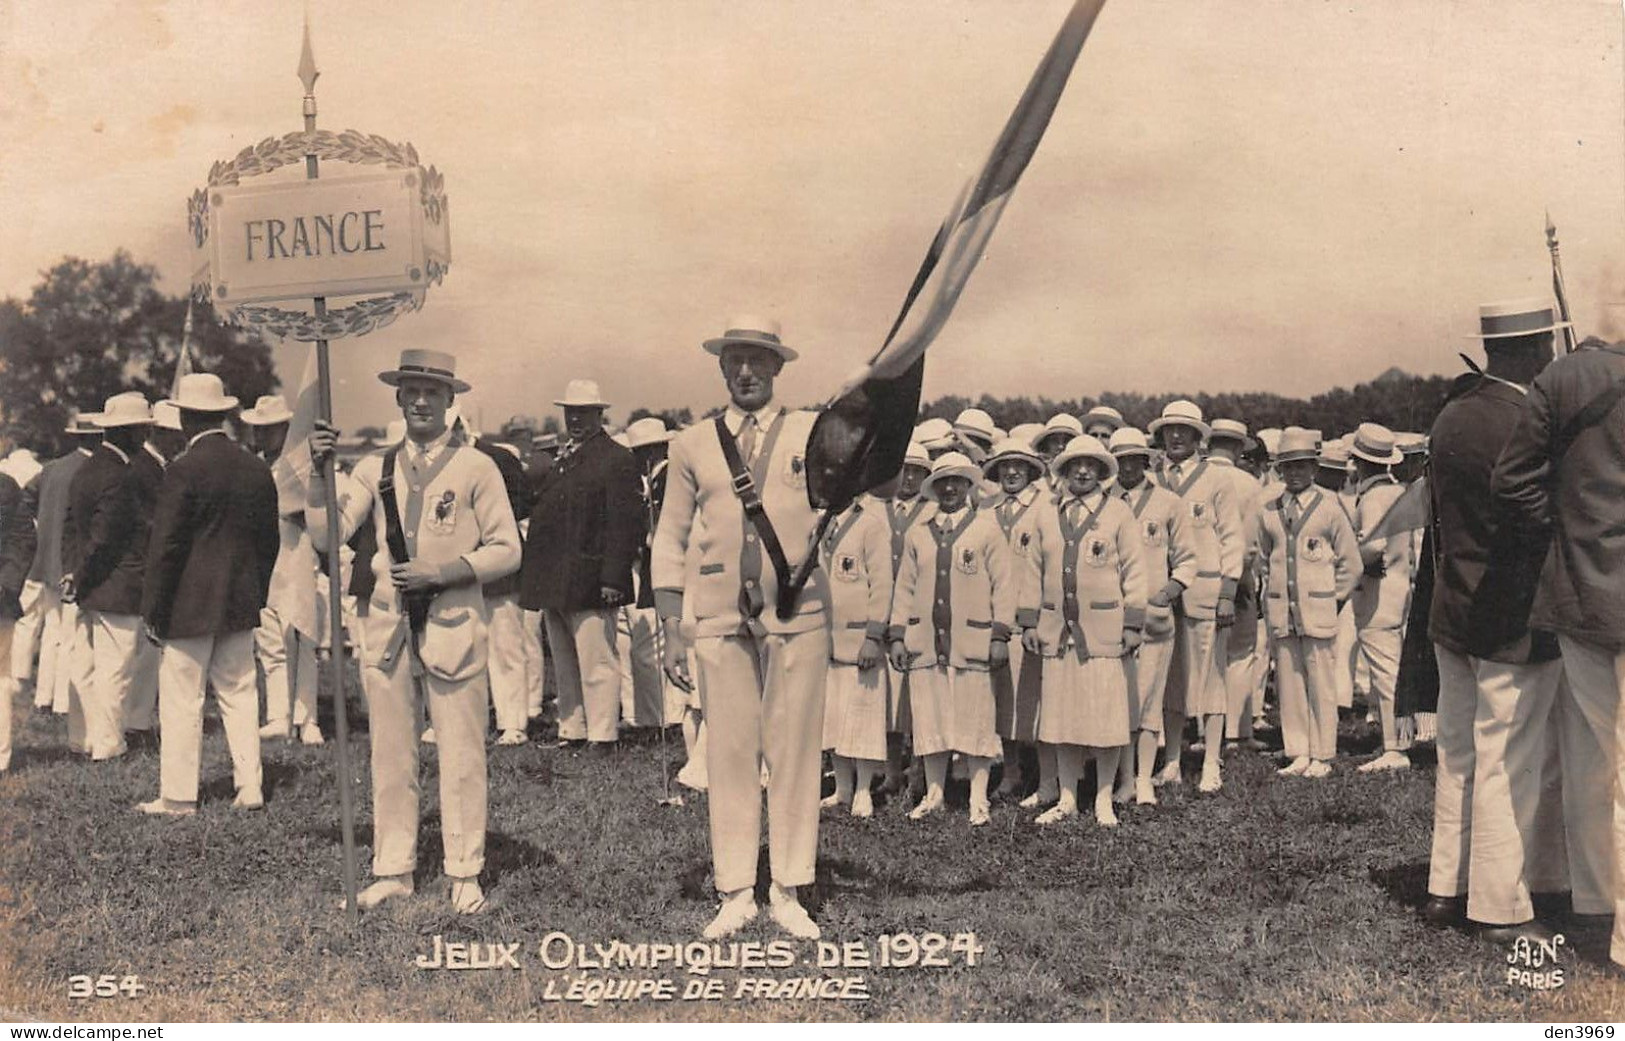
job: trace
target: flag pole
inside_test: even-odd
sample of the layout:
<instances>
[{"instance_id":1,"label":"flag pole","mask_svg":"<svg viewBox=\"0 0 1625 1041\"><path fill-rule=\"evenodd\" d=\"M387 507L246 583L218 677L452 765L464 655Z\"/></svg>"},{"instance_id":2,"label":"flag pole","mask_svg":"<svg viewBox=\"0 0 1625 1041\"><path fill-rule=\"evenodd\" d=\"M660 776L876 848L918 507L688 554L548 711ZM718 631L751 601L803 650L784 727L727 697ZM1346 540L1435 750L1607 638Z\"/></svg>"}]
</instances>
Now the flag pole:
<instances>
[{"instance_id":1,"label":"flag pole","mask_svg":"<svg viewBox=\"0 0 1625 1041\"><path fill-rule=\"evenodd\" d=\"M1553 287L1560 319L1565 322L1572 322L1561 266L1557 231L1547 210L1546 215L1546 236L1551 259ZM1564 353L1573 353L1577 346L1576 335L1571 323L1562 329Z\"/></svg>"},{"instance_id":2,"label":"flag pole","mask_svg":"<svg viewBox=\"0 0 1625 1041\"><path fill-rule=\"evenodd\" d=\"M177 361L170 394L172 400L179 397L181 377L191 373L193 369L190 356L190 342L193 330L193 316L194 298L189 294L187 309L183 326L183 335L177 357Z\"/></svg>"},{"instance_id":3,"label":"flag pole","mask_svg":"<svg viewBox=\"0 0 1625 1041\"><path fill-rule=\"evenodd\" d=\"M326 674L334 708L338 782L340 800L345 906L351 922L358 920L354 817L345 686L342 601L340 519L336 481L336 458L330 453L321 462L319 478L323 485L325 503L329 618L327 647L317 647L318 654L326 658ZM298 74L304 88L302 107L305 133L312 134L316 129L317 107L313 89L319 74L314 61L307 14L305 21ZM331 425L333 417L329 346L326 338L316 340L318 404L318 419ZM307 180L319 178L319 159L315 154L306 152ZM327 315L326 297L313 297L315 314L319 320Z\"/></svg>"}]
</instances>

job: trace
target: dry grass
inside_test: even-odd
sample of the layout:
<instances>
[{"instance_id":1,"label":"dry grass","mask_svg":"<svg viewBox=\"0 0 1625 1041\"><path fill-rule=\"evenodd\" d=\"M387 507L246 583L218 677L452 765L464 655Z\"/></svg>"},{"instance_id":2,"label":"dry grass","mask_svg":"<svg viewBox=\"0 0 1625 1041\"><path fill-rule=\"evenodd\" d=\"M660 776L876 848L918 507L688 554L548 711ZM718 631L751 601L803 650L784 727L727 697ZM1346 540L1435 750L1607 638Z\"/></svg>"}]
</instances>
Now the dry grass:
<instances>
[{"instance_id":1,"label":"dry grass","mask_svg":"<svg viewBox=\"0 0 1625 1041\"><path fill-rule=\"evenodd\" d=\"M1500 952L1467 935L1424 927L1414 914L1423 894L1431 814L1432 770L1364 778L1345 765L1326 783L1280 781L1256 755L1228 760L1224 792L1204 798L1187 785L1155 812L1130 812L1114 833L1083 823L1040 832L1013 806L996 807L993 826L972 832L962 812L912 825L893 803L868 822L826 815L814 912L830 940L868 940L897 931L974 931L987 952L977 968L868 970L868 1003L797 1001L647 1002L586 1008L541 1000L552 973L536 959L536 943L557 929L584 941L680 942L693 939L712 911L704 799L662 809L658 747L627 748L611 759L581 758L534 745L492 751L487 887L498 906L480 920L456 920L440 886L433 753L425 757L426 807L417 896L350 924L334 909L341 883L332 747L266 746L267 811L234 813L222 734L212 725L205 738L205 805L192 820L149 820L130 808L157 791L157 759L149 753L95 768L65 755L63 722L17 704L22 725L13 772L0 779L0 1012L52 1020L530 1020L697 1019L1376 1020L1614 1020L1625 996L1592 949L1584 960L1565 950L1568 987L1542 995L1505 986ZM524 942L524 972L423 972L413 966L436 932L450 939ZM139 974L148 989L139 999L69 1000L68 975ZM370 835L363 732L358 738L360 843ZM1353 745L1372 743L1364 726L1345 728ZM765 917L746 938L776 939Z\"/></svg>"}]
</instances>

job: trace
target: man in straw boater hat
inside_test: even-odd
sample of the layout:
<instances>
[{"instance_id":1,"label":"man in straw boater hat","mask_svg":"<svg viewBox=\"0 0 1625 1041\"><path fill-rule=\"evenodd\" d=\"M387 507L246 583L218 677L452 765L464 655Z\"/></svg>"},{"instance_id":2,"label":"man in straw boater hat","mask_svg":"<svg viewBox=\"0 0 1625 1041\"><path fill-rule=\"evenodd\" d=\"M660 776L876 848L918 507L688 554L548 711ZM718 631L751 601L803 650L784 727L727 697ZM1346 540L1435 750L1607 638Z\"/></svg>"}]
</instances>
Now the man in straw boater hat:
<instances>
[{"instance_id":1,"label":"man in straw boater hat","mask_svg":"<svg viewBox=\"0 0 1625 1041\"><path fill-rule=\"evenodd\" d=\"M1352 592L1359 570L1359 554L1354 531L1345 514L1329 501L1333 494L1312 484L1318 458L1319 432L1290 426L1282 432L1276 459L1284 487L1264 508L1260 529L1260 550L1267 560L1268 589L1264 600L1273 643L1286 763L1279 774L1319 779L1330 775L1336 744L1335 639L1339 609Z\"/></svg>"},{"instance_id":2,"label":"man in straw boater hat","mask_svg":"<svg viewBox=\"0 0 1625 1041\"><path fill-rule=\"evenodd\" d=\"M1158 483L1181 499L1198 564L1194 584L1182 593L1176 619L1176 642L1165 704L1165 767L1154 781L1178 784L1184 723L1188 715L1200 719L1205 748L1200 788L1205 792L1217 792L1222 784L1220 760L1228 702L1224 673L1228 632L1235 619L1235 602L1245 556L1245 537L1233 487L1209 462L1198 457L1195 450L1210 431L1199 406L1189 400L1175 400L1149 426L1149 435L1161 443L1166 458L1154 475Z\"/></svg>"},{"instance_id":3,"label":"man in straw boater hat","mask_svg":"<svg viewBox=\"0 0 1625 1041\"><path fill-rule=\"evenodd\" d=\"M63 600L61 593L63 542L69 490L74 474L88 461L101 439L101 431L89 418L91 414L75 411L64 428L71 448L63 455L46 463L38 477L35 501L36 548L28 579L40 584L39 604L43 619L34 706L68 716L68 742L71 752L88 753L84 738L84 715L79 700L89 692L92 659L87 634L79 627L77 605Z\"/></svg>"},{"instance_id":4,"label":"man in straw boater hat","mask_svg":"<svg viewBox=\"0 0 1625 1041\"><path fill-rule=\"evenodd\" d=\"M1461 376L1431 430L1432 455L1429 484L1434 522L1436 571L1430 623L1439 669L1435 814L1426 917L1439 924L1472 921L1491 940L1550 939L1550 930L1537 920L1532 892L1569 888L1562 840L1542 830L1561 823L1561 814L1541 803L1547 755L1547 727L1563 672L1556 637L1531 626L1526 604L1548 546L1529 546L1519 525L1503 522L1496 512L1491 476L1524 411L1530 384L1553 359L1553 331L1565 327L1548 299L1530 299L1481 306L1479 333L1488 360L1481 372Z\"/></svg>"},{"instance_id":5,"label":"man in straw boater hat","mask_svg":"<svg viewBox=\"0 0 1625 1041\"><path fill-rule=\"evenodd\" d=\"M486 906L478 878L484 864L487 811L486 729L489 614L480 586L517 570L521 554L518 532L500 472L490 458L453 435L445 416L456 395L471 388L455 375L456 357L440 350L405 349L396 368L379 373L380 381L394 388L407 433L403 442L365 456L354 468L352 490L340 500L339 539L346 540L371 517L379 549L370 562L377 580L366 613L359 618L361 667L372 739L375 881L357 896L361 909L413 893L419 817L418 702L426 699L438 747L441 831L452 906L457 913L476 914ZM316 550L328 552L324 482L311 481L306 519ZM317 469L335 448L336 431L320 421L309 440Z\"/></svg>"},{"instance_id":6,"label":"man in straw boater hat","mask_svg":"<svg viewBox=\"0 0 1625 1041\"><path fill-rule=\"evenodd\" d=\"M263 804L254 640L280 546L275 483L267 464L229 439L223 426L238 400L226 394L218 375L193 372L182 377L172 403L179 408L188 448L166 468L152 520L141 609L149 634L162 645L159 679L160 753L160 797L137 807L144 813L187 816L195 811L198 795L205 688L213 685L232 759L237 809L261 809Z\"/></svg>"},{"instance_id":7,"label":"man in straw boater hat","mask_svg":"<svg viewBox=\"0 0 1625 1041\"><path fill-rule=\"evenodd\" d=\"M651 551L655 602L666 632L664 672L684 691L695 689L684 655L692 641L707 727L708 805L715 883L723 904L703 935L713 939L733 934L758 914L754 896L762 802L761 765L766 762L772 916L779 926L797 937L816 938L820 932L798 900L797 889L813 883L817 848L825 674L830 651L826 579L817 571L785 621L774 608L777 591L809 551L817 518L806 493L806 454L815 414L789 411L774 403L775 378L797 353L784 344L777 320L741 316L703 347L717 358L731 400L716 419L683 430L670 444L666 494Z\"/></svg>"},{"instance_id":8,"label":"man in straw boater hat","mask_svg":"<svg viewBox=\"0 0 1625 1041\"><path fill-rule=\"evenodd\" d=\"M619 665L617 618L620 608L633 600L633 572L647 526L636 463L630 450L615 442L603 427L607 405L594 379L571 380L556 405L562 407L568 440L552 470L539 485L528 528L521 582L521 605L542 611L558 687L558 734L561 746L603 752L616 748L621 711L622 679Z\"/></svg>"},{"instance_id":9,"label":"man in straw boater hat","mask_svg":"<svg viewBox=\"0 0 1625 1041\"><path fill-rule=\"evenodd\" d=\"M1625 691L1625 539L1621 538L1620 504L1625 501L1625 424L1620 421L1625 393L1625 303L1606 309L1602 333L1617 342L1589 336L1576 351L1557 359L1533 380L1512 437L1501 454L1493 476L1498 521L1534 545L1551 544L1531 602L1531 623L1556 632L1566 675L1557 696L1564 703L1551 724L1562 728L1563 801L1569 846L1574 918L1583 942L1612 929L1609 953L1616 975L1625 967L1625 885L1621 885L1618 859L1625 842L1621 698Z\"/></svg>"},{"instance_id":10,"label":"man in straw boater hat","mask_svg":"<svg viewBox=\"0 0 1625 1041\"><path fill-rule=\"evenodd\" d=\"M1182 500L1147 477L1152 451L1144 432L1127 426L1113 434L1107 446L1119 466L1112 492L1130 506L1144 549L1142 560L1148 593L1143 642L1136 653L1125 658L1129 683L1131 740L1120 761L1116 800L1125 801L1132 797L1138 805L1156 805L1152 775L1159 739L1163 735L1165 694L1175 645L1174 610L1184 591L1196 583L1197 557Z\"/></svg>"},{"instance_id":11,"label":"man in straw boater hat","mask_svg":"<svg viewBox=\"0 0 1625 1041\"><path fill-rule=\"evenodd\" d=\"M1404 487L1392 476L1391 468L1404 460L1391 431L1378 423L1363 423L1356 429L1349 448L1355 466L1354 505L1355 531L1361 539L1362 573L1349 606L1356 629L1355 652L1366 676L1366 700L1377 710L1384 752L1358 769L1362 772L1409 768L1410 761L1406 751L1411 741L1400 731L1395 698L1402 639L1414 570L1413 541L1409 531L1365 542L1404 493Z\"/></svg>"},{"instance_id":12,"label":"man in straw boater hat","mask_svg":"<svg viewBox=\"0 0 1625 1041\"><path fill-rule=\"evenodd\" d=\"M1236 617L1226 640L1226 654L1223 664L1228 701L1225 736L1227 741L1256 752L1264 747L1253 735L1253 721L1262 706L1255 700L1256 682L1255 658L1260 651L1258 636L1260 607L1258 593L1259 543L1264 495L1261 483L1239 465L1247 451L1254 443L1244 422L1227 418L1214 418L1207 441L1207 460L1219 475L1230 482L1243 533L1244 556L1236 604Z\"/></svg>"},{"instance_id":13,"label":"man in straw boater hat","mask_svg":"<svg viewBox=\"0 0 1625 1041\"><path fill-rule=\"evenodd\" d=\"M304 524L305 497L302 482L279 482L278 508L280 547L267 600L255 638L256 654L265 678L266 723L260 731L262 739L289 739L296 728L302 742L311 746L324 743L317 716L316 648L319 632L318 583L312 580L319 566ZM264 395L238 418L247 430L249 446L273 469L284 453L293 414L281 395Z\"/></svg>"},{"instance_id":14,"label":"man in straw boater hat","mask_svg":"<svg viewBox=\"0 0 1625 1041\"><path fill-rule=\"evenodd\" d=\"M95 421L103 430L103 442L71 481L66 522L71 534L64 542L73 548L73 560L64 559L63 597L78 604L81 622L89 634L92 658L91 689L85 698L87 737L93 760L113 759L125 753L126 705L144 657L152 646L142 632L141 609L151 502L143 502L140 477L132 465L153 419L149 404L140 392L130 392L111 396Z\"/></svg>"},{"instance_id":15,"label":"man in straw boater hat","mask_svg":"<svg viewBox=\"0 0 1625 1041\"><path fill-rule=\"evenodd\" d=\"M1042 776L1039 789L1053 801L1058 783L1053 750L1038 750L1038 720L1042 667L1040 656L1025 656L1018 640L1011 642L1009 667L993 671L997 731L1003 746L1003 772L995 797L1017 797L1023 784L1022 756L1037 753ZM1010 437L997 445L982 467L984 474L998 484L999 492L983 500L983 509L994 517L1013 554L1012 564L1023 579L1032 567L1031 550L1040 511L1033 509L1047 490L1042 480L1047 468L1029 444Z\"/></svg>"},{"instance_id":16,"label":"man in straw boater hat","mask_svg":"<svg viewBox=\"0 0 1625 1041\"><path fill-rule=\"evenodd\" d=\"M184 449L185 441L181 430L179 410L171 402L161 401L152 407L152 423L145 428L146 438L139 451L133 454L130 465L137 479L136 489L140 508L150 532L150 519L154 514L164 471L168 463ZM144 637L126 705L126 738L132 748L158 749L157 737L160 649Z\"/></svg>"}]
</instances>

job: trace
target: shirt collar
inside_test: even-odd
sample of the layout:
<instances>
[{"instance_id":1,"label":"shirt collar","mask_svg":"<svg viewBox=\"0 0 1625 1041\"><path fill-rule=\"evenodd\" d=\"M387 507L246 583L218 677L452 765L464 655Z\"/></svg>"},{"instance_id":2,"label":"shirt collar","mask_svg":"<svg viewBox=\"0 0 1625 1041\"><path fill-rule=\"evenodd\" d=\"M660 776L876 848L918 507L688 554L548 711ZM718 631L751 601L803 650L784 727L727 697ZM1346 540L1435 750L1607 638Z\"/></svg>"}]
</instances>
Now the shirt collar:
<instances>
[{"instance_id":1,"label":"shirt collar","mask_svg":"<svg viewBox=\"0 0 1625 1041\"><path fill-rule=\"evenodd\" d=\"M195 435L188 440L187 447L189 449L194 446L203 438L212 435L218 435L225 436L225 432L223 428L215 427L203 431Z\"/></svg>"},{"instance_id":2,"label":"shirt collar","mask_svg":"<svg viewBox=\"0 0 1625 1041\"><path fill-rule=\"evenodd\" d=\"M1484 379L1490 380L1511 387L1521 395L1527 396L1529 391L1527 386L1484 372L1482 374Z\"/></svg>"},{"instance_id":3,"label":"shirt collar","mask_svg":"<svg viewBox=\"0 0 1625 1041\"><path fill-rule=\"evenodd\" d=\"M1074 504L1081 504L1085 510L1092 510L1098 507L1104 496L1104 488L1098 486L1095 490L1081 497L1068 495L1064 498L1062 504L1063 508L1069 507Z\"/></svg>"},{"instance_id":4,"label":"shirt collar","mask_svg":"<svg viewBox=\"0 0 1625 1041\"><path fill-rule=\"evenodd\" d=\"M128 465L130 461L129 455L117 446L110 442L104 442L102 446L117 456L124 464Z\"/></svg>"},{"instance_id":5,"label":"shirt collar","mask_svg":"<svg viewBox=\"0 0 1625 1041\"><path fill-rule=\"evenodd\" d=\"M450 441L453 435L453 430L449 428L426 445L421 445L409 437L404 442L414 459L426 461L436 458Z\"/></svg>"},{"instance_id":6,"label":"shirt collar","mask_svg":"<svg viewBox=\"0 0 1625 1041\"><path fill-rule=\"evenodd\" d=\"M749 414L755 418L758 430L765 431L771 424L781 410L775 403L770 402L761 408ZM746 413L731 401L725 410L725 423L731 434L738 435L743 425Z\"/></svg>"},{"instance_id":7,"label":"shirt collar","mask_svg":"<svg viewBox=\"0 0 1625 1041\"><path fill-rule=\"evenodd\" d=\"M82 454L87 458L93 455L93 450L82 446L76 447L75 451Z\"/></svg>"},{"instance_id":8,"label":"shirt collar","mask_svg":"<svg viewBox=\"0 0 1625 1041\"><path fill-rule=\"evenodd\" d=\"M962 521L967 517L973 508L970 504L966 503L957 511L952 514L942 511L939 506L938 511L931 521L939 530L948 530Z\"/></svg>"},{"instance_id":9,"label":"shirt collar","mask_svg":"<svg viewBox=\"0 0 1625 1041\"><path fill-rule=\"evenodd\" d=\"M167 461L159 451L149 442L144 442L143 448L161 467L167 465Z\"/></svg>"}]
</instances>

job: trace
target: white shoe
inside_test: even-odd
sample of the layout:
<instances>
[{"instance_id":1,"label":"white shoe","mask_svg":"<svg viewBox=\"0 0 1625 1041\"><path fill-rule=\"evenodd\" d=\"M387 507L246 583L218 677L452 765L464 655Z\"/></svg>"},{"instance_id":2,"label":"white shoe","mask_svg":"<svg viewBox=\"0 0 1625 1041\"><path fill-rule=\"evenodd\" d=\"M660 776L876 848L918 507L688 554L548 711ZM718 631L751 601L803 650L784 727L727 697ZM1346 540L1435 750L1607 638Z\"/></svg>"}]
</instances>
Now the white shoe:
<instances>
[{"instance_id":1,"label":"white shoe","mask_svg":"<svg viewBox=\"0 0 1625 1041\"><path fill-rule=\"evenodd\" d=\"M699 792L705 792L709 786L703 771L691 771L690 766L686 766L676 774L676 779L679 784Z\"/></svg>"},{"instance_id":2,"label":"white shoe","mask_svg":"<svg viewBox=\"0 0 1625 1041\"><path fill-rule=\"evenodd\" d=\"M259 735L262 740L288 739L291 734L291 727L288 719L269 721L260 728Z\"/></svg>"},{"instance_id":3,"label":"white shoe","mask_svg":"<svg viewBox=\"0 0 1625 1041\"><path fill-rule=\"evenodd\" d=\"M258 810L263 809L265 804L261 789L257 787L245 788L238 791L232 805L234 809L251 810Z\"/></svg>"},{"instance_id":4,"label":"white shoe","mask_svg":"<svg viewBox=\"0 0 1625 1041\"><path fill-rule=\"evenodd\" d=\"M1168 763L1153 776L1152 784L1157 787L1168 785L1179 785L1183 781L1179 762L1175 760Z\"/></svg>"},{"instance_id":5,"label":"white shoe","mask_svg":"<svg viewBox=\"0 0 1625 1041\"><path fill-rule=\"evenodd\" d=\"M433 727L428 727L422 733L420 737L420 742L424 744L433 745L437 743L435 732Z\"/></svg>"},{"instance_id":6,"label":"white shoe","mask_svg":"<svg viewBox=\"0 0 1625 1041\"><path fill-rule=\"evenodd\" d=\"M941 792L929 793L907 814L910 820L920 820L943 809L944 801Z\"/></svg>"},{"instance_id":7,"label":"white shoe","mask_svg":"<svg viewBox=\"0 0 1625 1041\"><path fill-rule=\"evenodd\" d=\"M1109 800L1099 800L1096 804L1096 821L1099 826L1109 828L1117 827L1120 822Z\"/></svg>"},{"instance_id":8,"label":"white shoe","mask_svg":"<svg viewBox=\"0 0 1625 1041\"><path fill-rule=\"evenodd\" d=\"M318 723L313 720L300 725L300 740L303 745L310 746L320 746L326 742Z\"/></svg>"},{"instance_id":9,"label":"white shoe","mask_svg":"<svg viewBox=\"0 0 1625 1041\"><path fill-rule=\"evenodd\" d=\"M455 912L461 915L473 915L482 913L487 907L486 898L476 878L452 878L450 890L450 899Z\"/></svg>"},{"instance_id":10,"label":"white shoe","mask_svg":"<svg viewBox=\"0 0 1625 1041\"><path fill-rule=\"evenodd\" d=\"M819 804L821 808L829 808L839 806L843 804L843 800L838 792L836 792L822 799Z\"/></svg>"},{"instance_id":11,"label":"white shoe","mask_svg":"<svg viewBox=\"0 0 1625 1041\"><path fill-rule=\"evenodd\" d=\"M107 761L119 758L125 755L128 750L126 743L121 740L115 747L107 751L93 753L91 756L91 762L100 762Z\"/></svg>"},{"instance_id":12,"label":"white shoe","mask_svg":"<svg viewBox=\"0 0 1625 1041\"><path fill-rule=\"evenodd\" d=\"M412 895L415 889L410 874L382 877L359 892L357 896L357 904L360 910L370 910L387 900ZM339 907L345 910L345 901L341 900Z\"/></svg>"},{"instance_id":13,"label":"white shoe","mask_svg":"<svg viewBox=\"0 0 1625 1041\"><path fill-rule=\"evenodd\" d=\"M1137 805L1146 806L1154 806L1158 803L1150 779L1136 780L1135 789L1135 801Z\"/></svg>"},{"instance_id":14,"label":"white shoe","mask_svg":"<svg viewBox=\"0 0 1625 1041\"><path fill-rule=\"evenodd\" d=\"M701 932L704 939L721 939L732 935L756 918L759 909L747 890L746 895L741 898L725 900L714 918Z\"/></svg>"},{"instance_id":15,"label":"white shoe","mask_svg":"<svg viewBox=\"0 0 1625 1041\"><path fill-rule=\"evenodd\" d=\"M786 932L799 939L815 940L820 938L821 932L818 926L810 917L799 901L793 898L787 898L772 904L770 913L775 922Z\"/></svg>"},{"instance_id":16,"label":"white shoe","mask_svg":"<svg viewBox=\"0 0 1625 1041\"><path fill-rule=\"evenodd\" d=\"M1312 761L1306 756L1299 756L1291 761L1286 767L1281 768L1276 772L1281 776L1300 776L1304 774Z\"/></svg>"},{"instance_id":17,"label":"white shoe","mask_svg":"<svg viewBox=\"0 0 1625 1041\"><path fill-rule=\"evenodd\" d=\"M1076 816L1078 811L1075 802L1068 800L1062 800L1035 819L1033 823L1038 826L1048 826Z\"/></svg>"},{"instance_id":18,"label":"white shoe","mask_svg":"<svg viewBox=\"0 0 1625 1041\"><path fill-rule=\"evenodd\" d=\"M1309 779L1321 779L1331 775L1333 771L1328 762L1321 760L1313 760L1303 772L1302 776Z\"/></svg>"},{"instance_id":19,"label":"white shoe","mask_svg":"<svg viewBox=\"0 0 1625 1041\"><path fill-rule=\"evenodd\" d=\"M1395 750L1390 750L1357 768L1357 772L1368 773L1381 771L1409 769L1412 764L1408 756L1403 752Z\"/></svg>"},{"instance_id":20,"label":"white shoe","mask_svg":"<svg viewBox=\"0 0 1625 1041\"><path fill-rule=\"evenodd\" d=\"M1058 790L1046 792L1041 789L1031 793L1018 804L1021 809L1034 809L1042 806L1056 803L1059 798Z\"/></svg>"},{"instance_id":21,"label":"white shoe","mask_svg":"<svg viewBox=\"0 0 1625 1041\"><path fill-rule=\"evenodd\" d=\"M854 795L851 806L851 816L860 819L870 819L873 815L872 794L866 789L860 789Z\"/></svg>"},{"instance_id":22,"label":"white shoe","mask_svg":"<svg viewBox=\"0 0 1625 1041\"><path fill-rule=\"evenodd\" d=\"M1199 792L1209 794L1219 792L1222 787L1222 777L1218 768L1209 769L1205 767L1198 788Z\"/></svg>"},{"instance_id":23,"label":"white shoe","mask_svg":"<svg viewBox=\"0 0 1625 1041\"><path fill-rule=\"evenodd\" d=\"M991 821L990 806L987 802L973 802L970 807L969 814L969 822L972 827L986 826Z\"/></svg>"},{"instance_id":24,"label":"white shoe","mask_svg":"<svg viewBox=\"0 0 1625 1041\"><path fill-rule=\"evenodd\" d=\"M1205 752L1205 740L1199 739L1189 743L1188 750L1193 753L1200 753Z\"/></svg>"},{"instance_id":25,"label":"white shoe","mask_svg":"<svg viewBox=\"0 0 1625 1041\"><path fill-rule=\"evenodd\" d=\"M523 745L530 741L524 730L510 729L502 731L495 743L499 746L508 747Z\"/></svg>"},{"instance_id":26,"label":"white shoe","mask_svg":"<svg viewBox=\"0 0 1625 1041\"><path fill-rule=\"evenodd\" d=\"M151 815L183 817L194 815L196 811L195 804L161 798L138 804L135 808L140 812Z\"/></svg>"}]
</instances>

